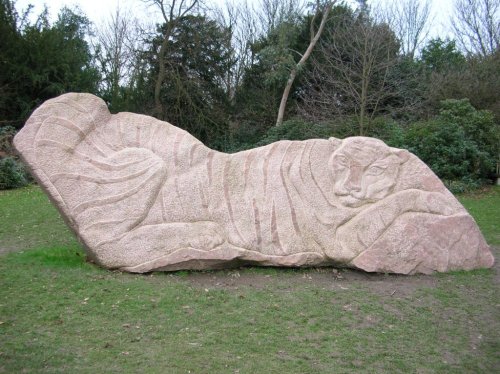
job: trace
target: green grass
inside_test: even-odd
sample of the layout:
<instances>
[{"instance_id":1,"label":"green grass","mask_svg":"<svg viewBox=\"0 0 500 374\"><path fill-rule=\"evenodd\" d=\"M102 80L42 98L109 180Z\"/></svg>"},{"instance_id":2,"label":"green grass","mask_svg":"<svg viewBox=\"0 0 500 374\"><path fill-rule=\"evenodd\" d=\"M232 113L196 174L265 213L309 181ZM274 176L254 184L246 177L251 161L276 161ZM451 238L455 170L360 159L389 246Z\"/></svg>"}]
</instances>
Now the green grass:
<instances>
[{"instance_id":1,"label":"green grass","mask_svg":"<svg viewBox=\"0 0 500 374\"><path fill-rule=\"evenodd\" d=\"M0 250L4 251L45 247L71 245L77 242L75 238L63 221L55 208L49 201L48 197L37 187L33 186L23 188L14 190L0 191Z\"/></svg>"},{"instance_id":2,"label":"green grass","mask_svg":"<svg viewBox=\"0 0 500 374\"><path fill-rule=\"evenodd\" d=\"M476 220L489 244L499 246L500 244L500 186L495 186L486 192L459 196L459 200Z\"/></svg>"},{"instance_id":3,"label":"green grass","mask_svg":"<svg viewBox=\"0 0 500 374\"><path fill-rule=\"evenodd\" d=\"M412 277L372 275L343 271L336 275L330 270L257 269L253 268L214 272L185 272L138 275L107 271L86 263L81 249L39 189L31 188L0 193L0 248L5 244L25 250L0 256L0 372L145 373L428 373L485 373L497 371L500 364L498 275L496 269ZM492 219L499 223L500 189L496 188L485 196L460 198L475 217L489 241L498 240L499 224L490 224Z\"/></svg>"}]
</instances>

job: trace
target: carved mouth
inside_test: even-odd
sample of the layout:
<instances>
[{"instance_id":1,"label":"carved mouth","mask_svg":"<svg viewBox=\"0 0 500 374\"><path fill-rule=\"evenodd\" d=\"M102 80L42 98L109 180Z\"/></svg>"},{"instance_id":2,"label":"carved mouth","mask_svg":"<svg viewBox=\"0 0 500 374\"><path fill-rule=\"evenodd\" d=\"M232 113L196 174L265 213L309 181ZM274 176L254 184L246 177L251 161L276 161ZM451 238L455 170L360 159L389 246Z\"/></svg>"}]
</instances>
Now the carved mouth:
<instances>
[{"instance_id":1,"label":"carved mouth","mask_svg":"<svg viewBox=\"0 0 500 374\"><path fill-rule=\"evenodd\" d=\"M351 207L358 207L364 204L366 202L365 201L350 194L340 194L338 195L339 199L343 205Z\"/></svg>"}]
</instances>

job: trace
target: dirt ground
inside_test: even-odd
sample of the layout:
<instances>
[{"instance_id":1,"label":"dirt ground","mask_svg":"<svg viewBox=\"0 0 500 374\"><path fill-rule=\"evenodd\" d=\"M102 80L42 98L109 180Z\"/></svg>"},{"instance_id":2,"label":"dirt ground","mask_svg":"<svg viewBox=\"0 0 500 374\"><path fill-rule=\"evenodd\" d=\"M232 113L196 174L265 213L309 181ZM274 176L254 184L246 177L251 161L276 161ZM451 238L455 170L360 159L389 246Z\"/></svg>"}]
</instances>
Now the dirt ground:
<instances>
[{"instance_id":1,"label":"dirt ground","mask_svg":"<svg viewBox=\"0 0 500 374\"><path fill-rule=\"evenodd\" d=\"M275 282L275 276L279 274L284 278L288 289L292 289L297 285L307 282L313 286L325 289L338 289L347 290L350 284L356 283L381 296L387 296L406 297L411 295L418 289L425 287L431 288L437 285L439 278L434 275L406 275L371 273L344 268L322 267L324 268L309 268L290 270L276 268L276 274L272 275L259 272L248 271L244 268L227 270L211 271L191 271L186 279L195 287L218 289L236 290L240 287L249 286L258 289L262 289ZM495 258L493 283L500 286L500 247L490 247ZM5 247L0 249L0 256L10 252L20 251L19 247Z\"/></svg>"},{"instance_id":2,"label":"dirt ground","mask_svg":"<svg viewBox=\"0 0 500 374\"><path fill-rule=\"evenodd\" d=\"M283 273L287 287L292 289L299 284L309 283L313 286L325 289L348 289L350 285L356 283L381 296L402 297L411 296L415 291L424 287L433 288L441 279L433 275L404 275L369 273L350 269L318 268L310 269L302 269L294 273L284 269ZM193 286L206 288L236 290L240 287L249 286L258 289L264 288L275 282L275 275L263 274L258 272L244 271L240 269L203 272L191 272L187 279ZM496 260L494 266L494 285L500 285L500 247L491 247Z\"/></svg>"}]
</instances>

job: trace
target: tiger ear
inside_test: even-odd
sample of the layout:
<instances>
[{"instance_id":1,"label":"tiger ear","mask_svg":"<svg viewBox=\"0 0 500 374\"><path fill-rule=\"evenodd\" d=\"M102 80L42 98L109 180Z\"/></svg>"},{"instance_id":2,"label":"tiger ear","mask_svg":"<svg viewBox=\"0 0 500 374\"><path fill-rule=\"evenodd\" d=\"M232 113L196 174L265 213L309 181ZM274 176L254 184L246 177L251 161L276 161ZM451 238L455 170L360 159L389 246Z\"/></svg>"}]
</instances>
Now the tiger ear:
<instances>
[{"instance_id":1,"label":"tiger ear","mask_svg":"<svg viewBox=\"0 0 500 374\"><path fill-rule=\"evenodd\" d=\"M404 163L407 162L410 156L410 152L404 149L393 149L393 154L395 154L399 159L400 163Z\"/></svg>"},{"instance_id":2,"label":"tiger ear","mask_svg":"<svg viewBox=\"0 0 500 374\"><path fill-rule=\"evenodd\" d=\"M342 144L342 140L337 138L331 137L328 140L331 142L335 149L337 149Z\"/></svg>"}]
</instances>

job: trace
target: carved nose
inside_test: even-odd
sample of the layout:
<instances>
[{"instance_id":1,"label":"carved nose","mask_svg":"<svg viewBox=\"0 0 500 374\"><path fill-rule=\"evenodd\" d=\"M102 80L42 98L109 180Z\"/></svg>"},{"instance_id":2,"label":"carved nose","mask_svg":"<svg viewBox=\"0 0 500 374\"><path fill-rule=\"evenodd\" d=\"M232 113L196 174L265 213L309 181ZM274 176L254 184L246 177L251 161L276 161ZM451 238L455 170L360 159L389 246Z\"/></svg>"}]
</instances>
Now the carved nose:
<instances>
[{"instance_id":1,"label":"carved nose","mask_svg":"<svg viewBox=\"0 0 500 374\"><path fill-rule=\"evenodd\" d=\"M350 182L350 183L347 184L347 188L351 191L359 192L361 190L361 186L358 184L354 184Z\"/></svg>"},{"instance_id":2,"label":"carved nose","mask_svg":"<svg viewBox=\"0 0 500 374\"><path fill-rule=\"evenodd\" d=\"M346 188L350 191L354 191L359 192L361 189L361 170L357 168L351 168L350 172L349 173L346 185Z\"/></svg>"}]
</instances>

